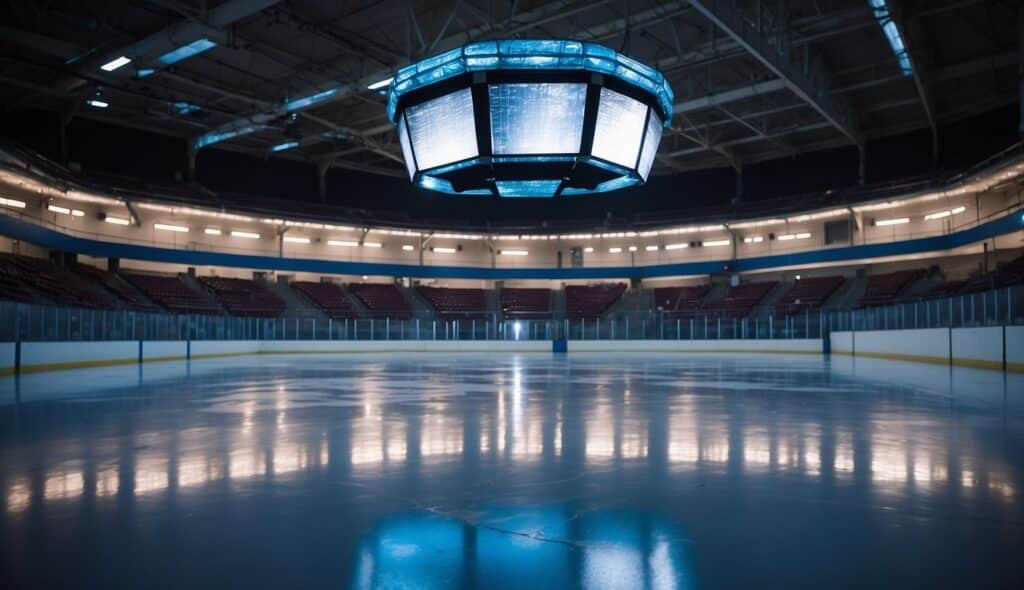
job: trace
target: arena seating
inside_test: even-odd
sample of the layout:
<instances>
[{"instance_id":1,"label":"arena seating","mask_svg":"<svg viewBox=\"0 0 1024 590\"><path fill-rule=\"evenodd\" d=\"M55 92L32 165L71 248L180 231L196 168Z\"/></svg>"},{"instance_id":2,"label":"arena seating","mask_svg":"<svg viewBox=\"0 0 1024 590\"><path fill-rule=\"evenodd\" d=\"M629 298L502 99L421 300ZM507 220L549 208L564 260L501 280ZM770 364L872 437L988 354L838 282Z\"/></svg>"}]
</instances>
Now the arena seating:
<instances>
[{"instance_id":1,"label":"arena seating","mask_svg":"<svg viewBox=\"0 0 1024 590\"><path fill-rule=\"evenodd\" d=\"M419 286L416 291L433 306L443 319L488 319L486 293L483 289L461 288L444 288L425 286Z\"/></svg>"},{"instance_id":2,"label":"arena seating","mask_svg":"<svg viewBox=\"0 0 1024 590\"><path fill-rule=\"evenodd\" d=\"M671 287L654 288L654 308L663 310L667 317L682 317L693 313L699 309L703 300L707 295L710 289L710 285L706 285Z\"/></svg>"},{"instance_id":3,"label":"arena seating","mask_svg":"<svg viewBox=\"0 0 1024 590\"><path fill-rule=\"evenodd\" d=\"M991 289L995 289L1024 284L1024 255L1009 262L999 265L996 270L973 278L966 282L961 292L965 293L973 293Z\"/></svg>"},{"instance_id":4,"label":"arena seating","mask_svg":"<svg viewBox=\"0 0 1024 590\"><path fill-rule=\"evenodd\" d=\"M868 276L865 291L858 304L859 308L876 305L883 305L894 302L902 291L913 282L923 277L926 273L925 269L909 269L888 273Z\"/></svg>"},{"instance_id":5,"label":"arena seating","mask_svg":"<svg viewBox=\"0 0 1024 590\"><path fill-rule=\"evenodd\" d=\"M775 313L791 314L810 309L819 309L831 295L844 283L845 279L841 276L826 276L824 277L808 277L796 281L790 288L774 305Z\"/></svg>"},{"instance_id":6,"label":"arena seating","mask_svg":"<svg viewBox=\"0 0 1024 590\"><path fill-rule=\"evenodd\" d=\"M373 315L399 318L408 317L412 314L408 303L402 294L394 284L384 283L353 283L348 286L349 291L359 299Z\"/></svg>"},{"instance_id":7,"label":"arena seating","mask_svg":"<svg viewBox=\"0 0 1024 590\"><path fill-rule=\"evenodd\" d=\"M597 318L622 296L626 289L626 285L621 283L593 285L583 286L573 285L565 287L566 305L566 313L569 318Z\"/></svg>"},{"instance_id":8,"label":"arena seating","mask_svg":"<svg viewBox=\"0 0 1024 590\"><path fill-rule=\"evenodd\" d=\"M501 292L500 301L501 308L505 318L534 319L550 319L552 314L551 304L552 296L551 290L544 288L503 288Z\"/></svg>"},{"instance_id":9,"label":"arena seating","mask_svg":"<svg viewBox=\"0 0 1024 590\"><path fill-rule=\"evenodd\" d=\"M75 272L90 278L126 303L129 308L138 311L157 312L162 311L160 307L148 301L122 281L117 275L89 265L78 264L74 266Z\"/></svg>"},{"instance_id":10,"label":"arena seating","mask_svg":"<svg viewBox=\"0 0 1024 590\"><path fill-rule=\"evenodd\" d=\"M17 255L5 254L0 256L0 275L4 276L9 289L16 295L20 292L38 292L56 304L97 308L117 308L116 302L102 291L99 286L87 279L65 269L59 268L45 259Z\"/></svg>"},{"instance_id":11,"label":"arena seating","mask_svg":"<svg viewBox=\"0 0 1024 590\"><path fill-rule=\"evenodd\" d=\"M959 281L947 281L938 283L934 285L920 297L926 299L948 297L955 295L961 291L968 282L961 280Z\"/></svg>"},{"instance_id":12,"label":"arena seating","mask_svg":"<svg viewBox=\"0 0 1024 590\"><path fill-rule=\"evenodd\" d=\"M207 302L202 296L187 285L178 276L156 275L122 272L121 276L155 302L168 310L176 313L199 314L221 314L222 310Z\"/></svg>"},{"instance_id":13,"label":"arena seating","mask_svg":"<svg viewBox=\"0 0 1024 590\"><path fill-rule=\"evenodd\" d=\"M340 285L328 282L305 282L297 281L290 283L292 287L304 296L331 318L336 319L346 319L358 317L358 313L349 297L345 294Z\"/></svg>"},{"instance_id":14,"label":"arena seating","mask_svg":"<svg viewBox=\"0 0 1024 590\"><path fill-rule=\"evenodd\" d=\"M285 302L257 281L247 279L214 277L202 277L201 282L211 289L219 301L232 315L256 317L278 317L284 313L286 306Z\"/></svg>"},{"instance_id":15,"label":"arena seating","mask_svg":"<svg viewBox=\"0 0 1024 590\"><path fill-rule=\"evenodd\" d=\"M770 291L776 286L779 282L751 282L732 287L720 298L706 302L704 306L712 315L720 314L724 318L740 318L748 316Z\"/></svg>"}]
</instances>

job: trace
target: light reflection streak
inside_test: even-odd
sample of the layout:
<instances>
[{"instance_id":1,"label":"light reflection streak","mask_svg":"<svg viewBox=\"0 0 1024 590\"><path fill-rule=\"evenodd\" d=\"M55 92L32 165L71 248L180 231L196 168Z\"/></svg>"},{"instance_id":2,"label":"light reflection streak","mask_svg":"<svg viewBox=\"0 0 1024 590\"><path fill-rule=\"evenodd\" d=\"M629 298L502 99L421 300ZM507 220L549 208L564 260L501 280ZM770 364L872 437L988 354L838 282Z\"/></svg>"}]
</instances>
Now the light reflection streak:
<instances>
[{"instance_id":1,"label":"light reflection streak","mask_svg":"<svg viewBox=\"0 0 1024 590\"><path fill-rule=\"evenodd\" d=\"M942 449L914 443L915 439L879 421L874 433L859 433L849 428L839 428L828 439L806 427L780 427L778 432L748 425L724 425L702 415L696 400L673 407L666 418L649 416L641 406L604 394L591 402L584 416L582 438L569 438L564 444L582 446L582 454L562 455L566 405L538 403L524 393L522 377L513 370L505 380L510 389L498 391L490 408L480 416L477 449L510 464L534 461L546 455L571 462L582 456L586 463L641 458L664 451L673 472L681 473L704 466L726 466L732 449L739 461L730 468L751 474L781 471L813 478L831 472L838 482L849 484L855 472L882 493L900 493L906 487L933 493L953 484L961 491L976 490L995 500L1012 501L1017 497L1017 484L1007 466L963 463ZM222 480L241 482L249 478L286 475L325 469L333 451L325 434L305 443L284 435L275 421L267 423L274 438L257 443L246 429L234 431L234 446L225 456L215 455L203 445L186 445L178 457L152 449L165 437L155 434L143 436L148 449L122 465L120 460L99 460L91 474L74 463L59 463L32 485L26 477L14 474L3 489L4 510L20 513L32 504L72 500L92 492L97 499L126 494L142 497L164 492L171 484L184 491ZM432 402L424 406L427 414L388 414L380 404L367 397L351 422L347 457L353 469L372 469L378 466L403 467L411 455L427 460L450 460L462 456L465 435L462 415L453 414L449 402ZM664 436L651 437L652 419L664 420ZM251 424L251 407L242 413Z\"/></svg>"}]
</instances>

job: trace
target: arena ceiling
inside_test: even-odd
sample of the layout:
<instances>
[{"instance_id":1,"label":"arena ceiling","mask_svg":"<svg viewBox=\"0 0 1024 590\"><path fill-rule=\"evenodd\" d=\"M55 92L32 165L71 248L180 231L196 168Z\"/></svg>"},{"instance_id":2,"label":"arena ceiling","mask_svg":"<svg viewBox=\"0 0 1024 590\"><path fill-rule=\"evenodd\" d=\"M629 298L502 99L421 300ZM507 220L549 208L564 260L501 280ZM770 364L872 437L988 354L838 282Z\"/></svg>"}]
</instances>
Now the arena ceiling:
<instances>
[{"instance_id":1,"label":"arena ceiling","mask_svg":"<svg viewBox=\"0 0 1024 590\"><path fill-rule=\"evenodd\" d=\"M1018 101L1021 23L1018 0L685 0L676 2L641 0L481 0L383 1L272 0L89 2L41 2L7 0L0 30L0 99L7 109L44 108L61 112L65 119L87 117L189 139L195 150L221 148L394 176L405 175L395 134L385 115L383 94L367 87L390 77L398 67L471 41L498 38L568 38L602 43L664 71L675 90L675 115L658 155L656 174L745 164L845 145L863 146L869 139L930 128L935 152L943 149L940 125ZM132 62L111 68L122 55Z\"/></svg>"}]
</instances>

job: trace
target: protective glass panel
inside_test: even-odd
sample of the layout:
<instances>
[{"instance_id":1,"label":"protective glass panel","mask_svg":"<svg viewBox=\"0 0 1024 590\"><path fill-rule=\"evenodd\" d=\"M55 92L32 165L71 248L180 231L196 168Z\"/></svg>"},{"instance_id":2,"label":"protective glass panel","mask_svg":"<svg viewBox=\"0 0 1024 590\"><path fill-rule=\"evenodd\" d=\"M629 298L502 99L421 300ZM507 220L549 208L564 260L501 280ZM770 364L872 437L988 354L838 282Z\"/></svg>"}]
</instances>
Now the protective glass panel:
<instances>
[{"instance_id":1,"label":"protective glass panel","mask_svg":"<svg viewBox=\"0 0 1024 590\"><path fill-rule=\"evenodd\" d=\"M659 143L662 135L663 129L661 120L652 112L648 122L639 164L638 171L641 177L646 181L653 164Z\"/></svg>"},{"instance_id":2,"label":"protective glass panel","mask_svg":"<svg viewBox=\"0 0 1024 590\"><path fill-rule=\"evenodd\" d=\"M412 150L408 132L405 122L404 116L399 119L398 131L400 143L408 173L411 179L414 177L416 169L415 161Z\"/></svg>"},{"instance_id":3,"label":"protective glass panel","mask_svg":"<svg viewBox=\"0 0 1024 590\"><path fill-rule=\"evenodd\" d=\"M581 141L586 97L586 85L571 83L543 83L539 84L502 84L489 86L492 147L494 154L539 154L578 153Z\"/></svg>"},{"instance_id":4,"label":"protective glass panel","mask_svg":"<svg viewBox=\"0 0 1024 590\"><path fill-rule=\"evenodd\" d=\"M644 129L644 124L648 107L641 102L607 88L602 88L597 116L592 155L632 169L636 165Z\"/></svg>"},{"instance_id":5,"label":"protective glass panel","mask_svg":"<svg viewBox=\"0 0 1024 590\"><path fill-rule=\"evenodd\" d=\"M478 152L471 91L467 88L436 98L415 106L409 107L406 111L409 133L419 169L423 170L477 156Z\"/></svg>"}]
</instances>

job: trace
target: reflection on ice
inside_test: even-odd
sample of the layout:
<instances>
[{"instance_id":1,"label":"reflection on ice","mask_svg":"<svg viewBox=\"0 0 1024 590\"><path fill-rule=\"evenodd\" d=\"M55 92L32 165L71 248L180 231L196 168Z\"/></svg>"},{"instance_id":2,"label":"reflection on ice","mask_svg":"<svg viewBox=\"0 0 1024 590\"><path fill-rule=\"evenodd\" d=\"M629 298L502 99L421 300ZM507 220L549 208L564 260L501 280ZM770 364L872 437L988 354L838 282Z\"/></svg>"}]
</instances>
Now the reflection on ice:
<instances>
[{"instance_id":1,"label":"reflection on ice","mask_svg":"<svg viewBox=\"0 0 1024 590\"><path fill-rule=\"evenodd\" d=\"M517 588L625 588L686 589L697 587L689 540L678 525L650 514L621 510L582 511L569 505L488 507L469 514L414 513L386 518L362 537L354 562L352 587L361 590L392 588L445 588L474 587L494 589Z\"/></svg>"}]
</instances>

